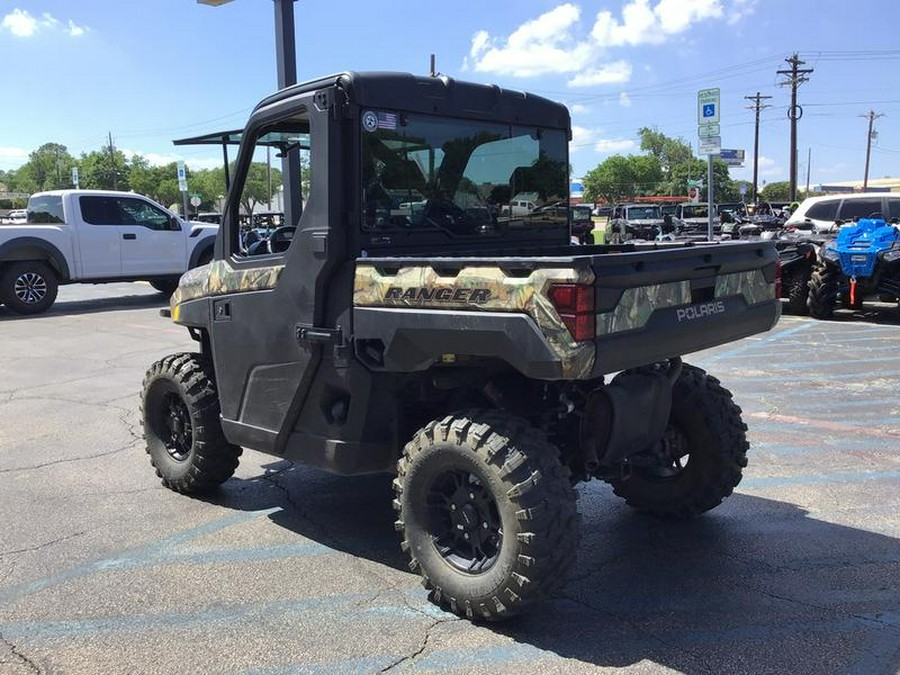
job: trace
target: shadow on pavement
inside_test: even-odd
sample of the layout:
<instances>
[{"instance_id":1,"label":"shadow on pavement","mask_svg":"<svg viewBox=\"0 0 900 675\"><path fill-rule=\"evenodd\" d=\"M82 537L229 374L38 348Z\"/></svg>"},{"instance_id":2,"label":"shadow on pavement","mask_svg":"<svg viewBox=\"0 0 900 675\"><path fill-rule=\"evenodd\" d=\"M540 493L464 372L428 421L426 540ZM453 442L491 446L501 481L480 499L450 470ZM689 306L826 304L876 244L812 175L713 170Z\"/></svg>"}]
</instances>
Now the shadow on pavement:
<instances>
[{"instance_id":1,"label":"shadow on pavement","mask_svg":"<svg viewBox=\"0 0 900 675\"><path fill-rule=\"evenodd\" d=\"M887 536L818 520L793 504L741 494L734 495L715 511L690 522L666 522L634 513L600 483L581 487L582 536L578 563L562 595L507 623L491 625L490 629L519 643L598 666L623 667L650 661L685 673L760 672L825 673L897 673L900 662L900 541ZM279 525L330 548L406 571L406 563L394 525L390 476L343 478L280 462L268 466L266 476L228 482L215 503L244 511L283 506L269 517Z\"/></svg>"},{"instance_id":2,"label":"shadow on pavement","mask_svg":"<svg viewBox=\"0 0 900 675\"><path fill-rule=\"evenodd\" d=\"M143 309L168 306L168 297L161 293L146 293L144 294L123 295L81 300L63 300L55 302L48 311L39 314L29 315L22 315L14 313L4 306L0 306L0 321L25 320L34 320L54 317L64 315L79 315L110 311Z\"/></svg>"}]
</instances>

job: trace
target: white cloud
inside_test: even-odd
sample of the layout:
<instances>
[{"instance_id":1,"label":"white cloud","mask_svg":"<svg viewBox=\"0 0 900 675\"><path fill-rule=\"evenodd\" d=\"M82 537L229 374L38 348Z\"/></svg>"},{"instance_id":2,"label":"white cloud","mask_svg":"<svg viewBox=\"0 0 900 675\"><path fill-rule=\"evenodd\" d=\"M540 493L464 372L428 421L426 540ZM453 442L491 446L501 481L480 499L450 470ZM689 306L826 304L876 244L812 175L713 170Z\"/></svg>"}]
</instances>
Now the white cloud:
<instances>
[{"instance_id":1,"label":"white cloud","mask_svg":"<svg viewBox=\"0 0 900 675\"><path fill-rule=\"evenodd\" d=\"M565 3L531 21L523 23L505 39L493 37L486 31L479 31L473 36L469 57L463 67L468 67L471 62L476 71L523 77L536 76L551 73L576 72L586 67L594 57L595 46L588 42L578 42L572 34L572 29L578 25L581 14L580 8L573 4Z\"/></svg>"},{"instance_id":2,"label":"white cloud","mask_svg":"<svg viewBox=\"0 0 900 675\"><path fill-rule=\"evenodd\" d=\"M621 152L628 150L634 149L636 145L635 141L631 139L617 138L619 139L601 139L597 141L594 147L596 152L609 154Z\"/></svg>"},{"instance_id":3,"label":"white cloud","mask_svg":"<svg viewBox=\"0 0 900 675\"><path fill-rule=\"evenodd\" d=\"M633 0L623 8L621 21L613 16L609 10L603 10L598 13L591 35L600 44L608 47L631 46L646 44L662 44L670 36L684 32L693 24L707 19L720 18L724 15L721 0L661 0L652 8L649 0Z\"/></svg>"},{"instance_id":4,"label":"white cloud","mask_svg":"<svg viewBox=\"0 0 900 675\"><path fill-rule=\"evenodd\" d=\"M30 151L21 148L10 146L0 146L0 169L7 170L17 168L26 162Z\"/></svg>"},{"instance_id":5,"label":"white cloud","mask_svg":"<svg viewBox=\"0 0 900 675\"><path fill-rule=\"evenodd\" d=\"M64 28L60 21L48 13L43 13L39 18L31 15L28 11L15 8L0 20L0 29L7 30L16 37L29 38L43 31L53 31L61 29L70 36L77 37L83 35L88 29L83 26L78 26L70 18Z\"/></svg>"},{"instance_id":6,"label":"white cloud","mask_svg":"<svg viewBox=\"0 0 900 675\"><path fill-rule=\"evenodd\" d=\"M572 125L572 140L570 146L571 151L576 151L592 144L596 138L597 134L595 130L575 125Z\"/></svg>"},{"instance_id":7,"label":"white cloud","mask_svg":"<svg viewBox=\"0 0 900 675\"><path fill-rule=\"evenodd\" d=\"M735 25L743 19L753 14L756 8L757 0L732 0L726 10L727 14L726 20L728 25Z\"/></svg>"},{"instance_id":8,"label":"white cloud","mask_svg":"<svg viewBox=\"0 0 900 675\"><path fill-rule=\"evenodd\" d=\"M590 108L582 104L576 103L569 106L569 107L572 114L584 115L590 112Z\"/></svg>"},{"instance_id":9,"label":"white cloud","mask_svg":"<svg viewBox=\"0 0 900 675\"><path fill-rule=\"evenodd\" d=\"M568 81L567 85L573 87L586 86L592 86L605 84L624 83L629 81L632 73L632 68L631 64L623 60L611 63L595 68L589 69L579 73Z\"/></svg>"},{"instance_id":10,"label":"white cloud","mask_svg":"<svg viewBox=\"0 0 900 675\"><path fill-rule=\"evenodd\" d=\"M776 161L765 156L759 156L757 164L759 175L771 177L783 175L785 172L783 168L777 165ZM745 164L748 166L752 167L752 156Z\"/></svg>"},{"instance_id":11,"label":"white cloud","mask_svg":"<svg viewBox=\"0 0 900 675\"><path fill-rule=\"evenodd\" d=\"M543 14L522 24L506 37L491 35L483 29L473 34L470 51L463 63L463 69L519 77L574 73L569 86L590 86L626 82L631 78L632 66L626 61L604 62L606 54L612 49L664 43L673 36L685 33L695 25L703 21L724 19L731 25L754 11L757 0L629 0L618 16L605 9L598 12L589 33L586 27L590 24L581 20L582 8L572 2L566 2Z\"/></svg>"},{"instance_id":12,"label":"white cloud","mask_svg":"<svg viewBox=\"0 0 900 675\"><path fill-rule=\"evenodd\" d=\"M630 98L627 93L627 92L622 91L619 96L619 102L620 106L625 107L630 107L632 103Z\"/></svg>"}]
</instances>

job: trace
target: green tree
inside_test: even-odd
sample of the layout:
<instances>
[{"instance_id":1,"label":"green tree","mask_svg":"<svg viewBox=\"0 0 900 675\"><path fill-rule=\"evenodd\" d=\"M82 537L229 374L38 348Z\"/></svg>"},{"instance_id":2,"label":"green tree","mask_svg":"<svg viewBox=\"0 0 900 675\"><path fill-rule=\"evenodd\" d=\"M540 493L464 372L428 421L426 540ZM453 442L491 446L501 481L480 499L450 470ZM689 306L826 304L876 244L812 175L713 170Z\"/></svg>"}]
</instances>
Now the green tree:
<instances>
[{"instance_id":1,"label":"green tree","mask_svg":"<svg viewBox=\"0 0 900 675\"><path fill-rule=\"evenodd\" d=\"M71 170L74 163L74 159L67 150L66 146L53 142L43 144L29 155L29 161L17 170L16 174L18 187L23 191L31 192L71 187Z\"/></svg>"},{"instance_id":2,"label":"green tree","mask_svg":"<svg viewBox=\"0 0 900 675\"><path fill-rule=\"evenodd\" d=\"M269 183L266 162L254 162L250 165L241 194L240 203L246 214L251 215L258 204L268 202L282 184L281 171L274 168L271 169L271 193L269 189Z\"/></svg>"},{"instance_id":3,"label":"green tree","mask_svg":"<svg viewBox=\"0 0 900 675\"><path fill-rule=\"evenodd\" d=\"M708 161L700 159L693 160L680 164L673 169L670 184L671 194L682 195L688 195L688 180L702 180L705 186L701 191L701 198L707 200ZM714 191L715 202L722 202L739 201L740 195L737 187L729 176L729 168L723 161L716 159L713 163Z\"/></svg>"},{"instance_id":4,"label":"green tree","mask_svg":"<svg viewBox=\"0 0 900 675\"><path fill-rule=\"evenodd\" d=\"M780 181L767 184L760 189L760 197L766 201L786 201L790 199L790 181Z\"/></svg>"},{"instance_id":5,"label":"green tree","mask_svg":"<svg viewBox=\"0 0 900 675\"><path fill-rule=\"evenodd\" d=\"M640 195L654 194L663 180L663 173L658 159L652 155L612 155L584 176L585 199L592 202L601 199L611 202L616 201L631 200Z\"/></svg>"},{"instance_id":6,"label":"green tree","mask_svg":"<svg viewBox=\"0 0 900 675\"><path fill-rule=\"evenodd\" d=\"M82 188L93 189L105 189L130 190L128 179L128 163L124 153L120 150L110 151L110 145L103 145L100 150L82 154L79 160L80 170L80 183Z\"/></svg>"},{"instance_id":7,"label":"green tree","mask_svg":"<svg viewBox=\"0 0 900 675\"><path fill-rule=\"evenodd\" d=\"M641 139L640 148L658 160L665 181L671 181L673 172L677 167L694 159L691 146L681 138L668 137L656 128L641 127L638 132Z\"/></svg>"}]
</instances>

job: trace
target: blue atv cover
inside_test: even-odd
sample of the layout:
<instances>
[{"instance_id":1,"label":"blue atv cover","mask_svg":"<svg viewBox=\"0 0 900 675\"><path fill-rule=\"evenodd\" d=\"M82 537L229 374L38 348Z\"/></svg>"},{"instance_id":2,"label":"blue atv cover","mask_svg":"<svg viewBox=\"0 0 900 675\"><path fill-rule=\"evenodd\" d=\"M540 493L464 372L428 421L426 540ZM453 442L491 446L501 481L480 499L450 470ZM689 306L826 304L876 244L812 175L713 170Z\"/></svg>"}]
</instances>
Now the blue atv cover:
<instances>
[{"instance_id":1,"label":"blue atv cover","mask_svg":"<svg viewBox=\"0 0 900 675\"><path fill-rule=\"evenodd\" d=\"M879 253L892 247L894 243L900 239L900 231L893 225L889 224L883 219L861 219L854 225L841 228L837 239L827 247L837 253L843 274L851 278L870 278L873 274Z\"/></svg>"}]
</instances>

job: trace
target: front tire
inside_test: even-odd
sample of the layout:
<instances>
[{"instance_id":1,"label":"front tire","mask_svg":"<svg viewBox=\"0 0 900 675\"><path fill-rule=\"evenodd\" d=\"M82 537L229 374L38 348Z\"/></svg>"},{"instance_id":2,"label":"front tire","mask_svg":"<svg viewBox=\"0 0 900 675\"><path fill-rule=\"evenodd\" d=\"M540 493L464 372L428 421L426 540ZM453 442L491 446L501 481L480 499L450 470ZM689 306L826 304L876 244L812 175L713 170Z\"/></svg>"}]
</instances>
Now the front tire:
<instances>
[{"instance_id":1,"label":"front tire","mask_svg":"<svg viewBox=\"0 0 900 675\"><path fill-rule=\"evenodd\" d=\"M178 279L165 279L161 280L153 280L149 282L152 287L159 292L169 296L173 294L178 287L179 281Z\"/></svg>"},{"instance_id":2,"label":"front tire","mask_svg":"<svg viewBox=\"0 0 900 675\"><path fill-rule=\"evenodd\" d=\"M630 472L609 480L616 494L637 510L666 518L684 519L696 516L718 506L740 482L749 446L740 408L732 399L732 394L714 377L697 367L685 365L673 387L671 412L664 438L643 452L630 458Z\"/></svg>"},{"instance_id":3,"label":"front tire","mask_svg":"<svg viewBox=\"0 0 900 675\"><path fill-rule=\"evenodd\" d=\"M810 315L817 319L826 319L831 318L838 301L841 275L839 271L828 266L822 266L814 270L811 276L809 286L809 307Z\"/></svg>"},{"instance_id":4,"label":"front tire","mask_svg":"<svg viewBox=\"0 0 900 675\"><path fill-rule=\"evenodd\" d=\"M146 448L152 465L166 487L183 494L198 494L210 492L233 475L237 467L242 450L225 439L219 419L220 408L211 365L198 354L185 353L169 356L153 364L144 378L141 410Z\"/></svg>"},{"instance_id":5,"label":"front tire","mask_svg":"<svg viewBox=\"0 0 900 675\"><path fill-rule=\"evenodd\" d=\"M13 312L24 315L37 314L45 311L50 308L55 301L58 291L58 281L55 273L49 265L42 261L23 261L9 265L0 278L0 300Z\"/></svg>"},{"instance_id":6,"label":"front tire","mask_svg":"<svg viewBox=\"0 0 900 675\"><path fill-rule=\"evenodd\" d=\"M423 576L423 585L430 590L432 602L468 619L500 620L516 615L561 586L574 560L579 535L575 493L571 485L568 470L560 463L558 450L546 440L542 433L518 418L499 412L472 411L429 423L406 445L394 484L398 517L397 528L403 535L402 549L410 555L410 568Z\"/></svg>"}]
</instances>

